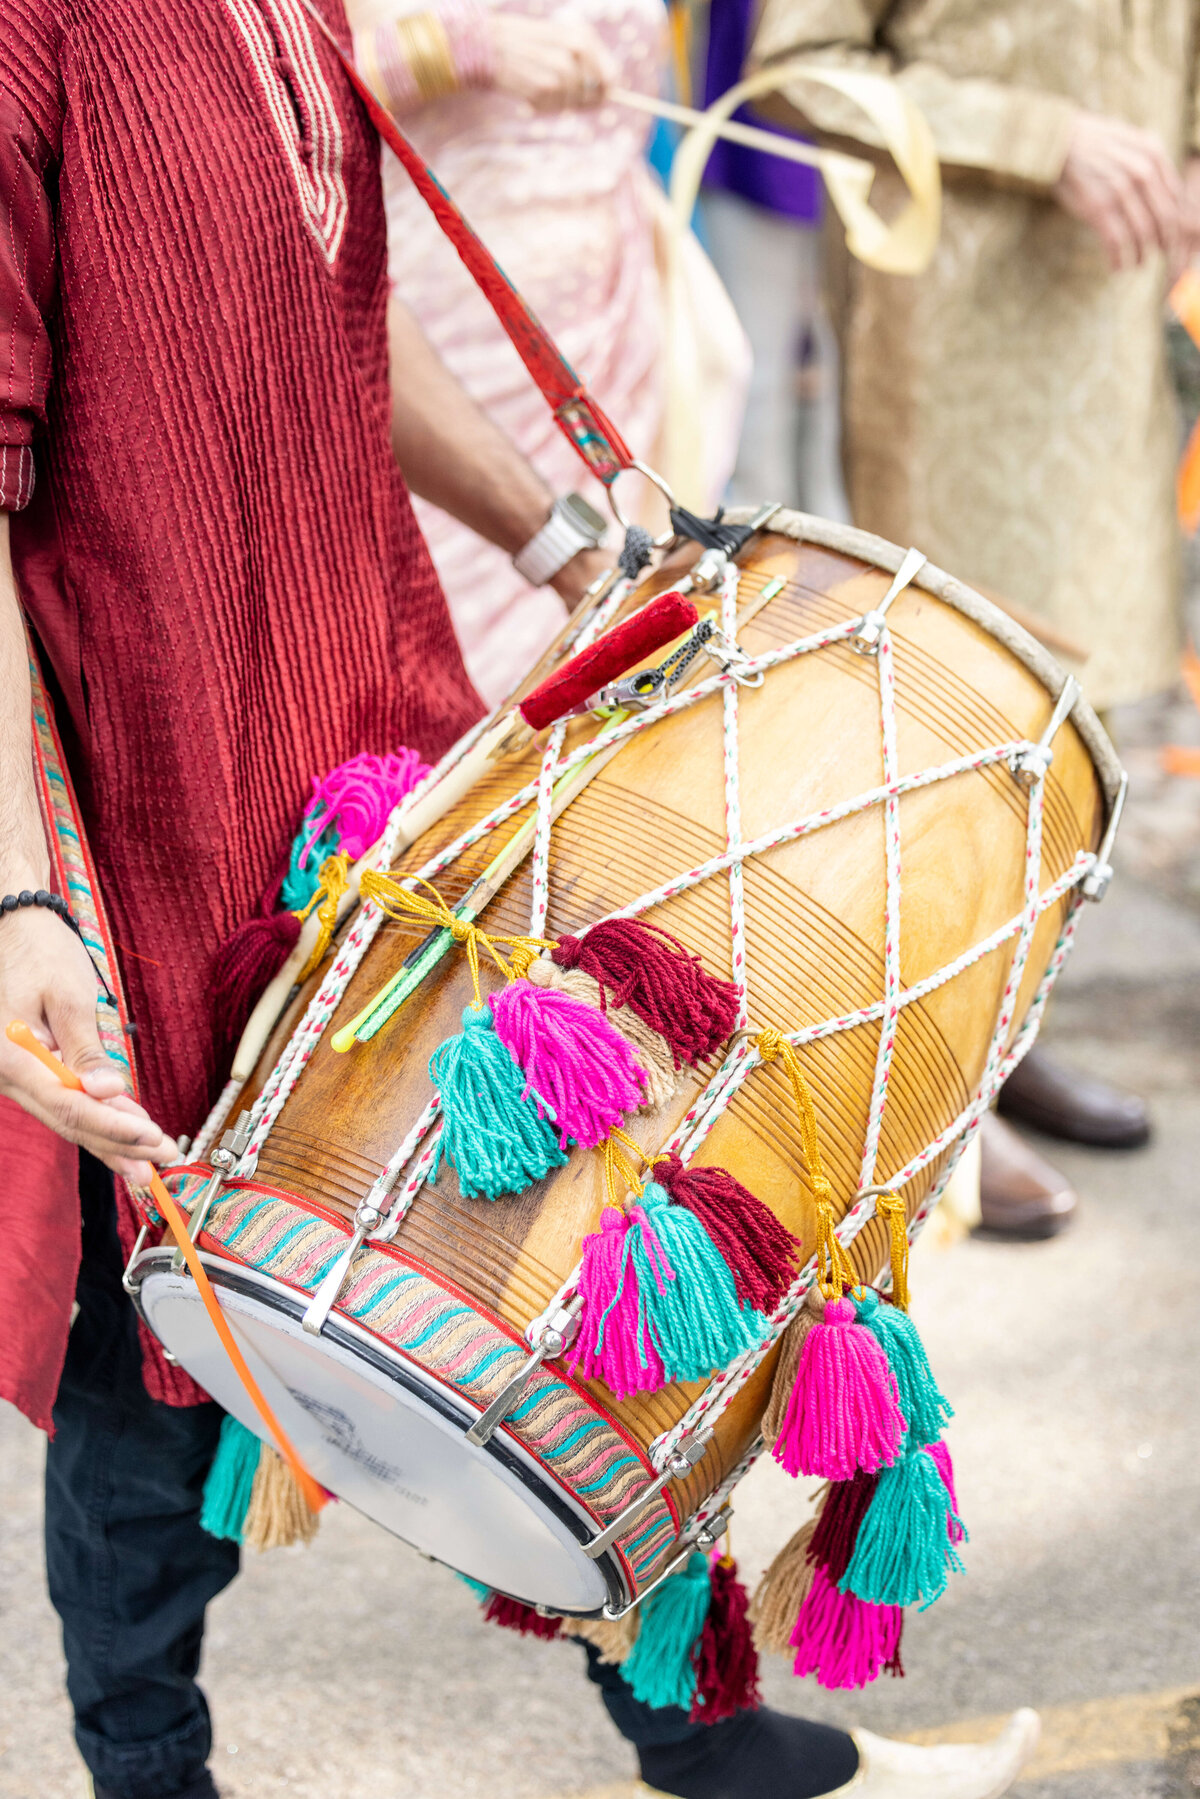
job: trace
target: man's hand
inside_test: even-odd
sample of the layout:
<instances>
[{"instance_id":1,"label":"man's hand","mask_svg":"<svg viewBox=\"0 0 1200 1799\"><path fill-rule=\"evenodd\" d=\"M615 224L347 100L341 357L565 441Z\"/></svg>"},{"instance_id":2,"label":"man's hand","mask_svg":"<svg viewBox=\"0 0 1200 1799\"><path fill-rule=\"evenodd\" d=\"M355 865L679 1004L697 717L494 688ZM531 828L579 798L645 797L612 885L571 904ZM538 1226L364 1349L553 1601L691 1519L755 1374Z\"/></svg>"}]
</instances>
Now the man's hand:
<instances>
[{"instance_id":1,"label":"man's hand","mask_svg":"<svg viewBox=\"0 0 1200 1799\"><path fill-rule=\"evenodd\" d=\"M488 28L491 39L494 86L542 111L599 105L616 79L616 65L600 37L586 20L562 16L546 19L496 11L489 15Z\"/></svg>"},{"instance_id":2,"label":"man's hand","mask_svg":"<svg viewBox=\"0 0 1200 1799\"><path fill-rule=\"evenodd\" d=\"M598 548L581 550L553 577L549 583L572 611L579 605L588 589L597 579L615 567L616 553L615 549Z\"/></svg>"},{"instance_id":3,"label":"man's hand","mask_svg":"<svg viewBox=\"0 0 1200 1799\"><path fill-rule=\"evenodd\" d=\"M0 1026L19 1018L80 1077L86 1092L66 1090L36 1058L0 1034L0 1091L57 1133L81 1145L117 1173L137 1185L148 1184L151 1164L175 1160L177 1147L127 1094L121 1072L104 1052L95 1024L97 977L85 949L72 932L48 909L29 907L7 915L0 922Z\"/></svg>"},{"instance_id":4,"label":"man's hand","mask_svg":"<svg viewBox=\"0 0 1200 1799\"><path fill-rule=\"evenodd\" d=\"M1155 132L1143 130L1116 118L1083 112L1077 118L1063 171L1051 195L1064 210L1092 227L1100 237L1114 271L1138 265L1157 249L1164 253L1173 276L1187 258L1183 183L1162 141Z\"/></svg>"}]
</instances>

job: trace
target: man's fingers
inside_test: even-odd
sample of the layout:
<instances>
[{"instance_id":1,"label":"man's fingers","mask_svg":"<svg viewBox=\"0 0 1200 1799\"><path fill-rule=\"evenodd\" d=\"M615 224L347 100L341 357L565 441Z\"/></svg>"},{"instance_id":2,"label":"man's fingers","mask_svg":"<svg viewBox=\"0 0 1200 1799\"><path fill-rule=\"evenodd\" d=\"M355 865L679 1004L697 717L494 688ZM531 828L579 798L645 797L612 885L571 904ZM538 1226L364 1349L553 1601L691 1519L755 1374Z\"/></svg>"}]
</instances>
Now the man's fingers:
<instances>
[{"instance_id":1,"label":"man's fingers","mask_svg":"<svg viewBox=\"0 0 1200 1799\"><path fill-rule=\"evenodd\" d=\"M109 1097L125 1088L120 1072L107 1054L99 1037L94 1004L83 1004L73 994L47 997L45 1010L48 1025L53 1033L62 1060L82 1079L95 1097ZM117 1086L105 1092L97 1092L86 1077L108 1076L117 1075Z\"/></svg>"}]
</instances>

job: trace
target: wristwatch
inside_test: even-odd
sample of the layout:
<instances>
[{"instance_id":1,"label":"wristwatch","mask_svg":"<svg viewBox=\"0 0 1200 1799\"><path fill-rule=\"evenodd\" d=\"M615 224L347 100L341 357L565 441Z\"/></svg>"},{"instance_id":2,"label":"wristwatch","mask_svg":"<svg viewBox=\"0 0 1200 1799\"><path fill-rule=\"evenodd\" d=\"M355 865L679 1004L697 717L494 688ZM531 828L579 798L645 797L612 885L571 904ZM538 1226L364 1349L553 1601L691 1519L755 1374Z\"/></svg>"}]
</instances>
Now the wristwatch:
<instances>
[{"instance_id":1,"label":"wristwatch","mask_svg":"<svg viewBox=\"0 0 1200 1799\"><path fill-rule=\"evenodd\" d=\"M589 502L577 493L571 493L555 500L549 519L534 536L512 559L515 568L534 587L542 586L550 580L581 550L598 548L605 539L606 520Z\"/></svg>"}]
</instances>

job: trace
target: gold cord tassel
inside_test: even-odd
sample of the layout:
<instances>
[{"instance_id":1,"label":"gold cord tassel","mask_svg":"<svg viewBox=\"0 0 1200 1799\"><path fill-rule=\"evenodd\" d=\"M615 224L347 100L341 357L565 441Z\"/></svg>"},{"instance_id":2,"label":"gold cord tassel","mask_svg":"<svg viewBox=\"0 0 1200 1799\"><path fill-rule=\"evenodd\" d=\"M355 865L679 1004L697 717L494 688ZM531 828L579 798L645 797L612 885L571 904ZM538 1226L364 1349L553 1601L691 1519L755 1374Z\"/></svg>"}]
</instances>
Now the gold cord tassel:
<instances>
[{"instance_id":1,"label":"gold cord tassel","mask_svg":"<svg viewBox=\"0 0 1200 1799\"><path fill-rule=\"evenodd\" d=\"M895 1305L907 1313L909 1305L908 1271L909 1253L906 1206L902 1195L896 1192L880 1194L876 1198L876 1215L886 1221L889 1229L892 1283L892 1298Z\"/></svg>"},{"instance_id":2,"label":"gold cord tassel","mask_svg":"<svg viewBox=\"0 0 1200 1799\"><path fill-rule=\"evenodd\" d=\"M480 1009L483 1004L480 983L480 949L487 954L507 981L516 978L517 969L525 970L526 956L554 946L552 940L522 936L491 936L473 922L455 914L434 886L419 877L414 877L432 898L404 886L393 875L366 869L360 879L360 894L393 919L423 923L430 929L445 929L466 951L472 980L474 1008ZM512 961L506 961L497 945L502 945L512 953Z\"/></svg>"},{"instance_id":3,"label":"gold cord tassel","mask_svg":"<svg viewBox=\"0 0 1200 1799\"><path fill-rule=\"evenodd\" d=\"M344 851L326 858L319 872L319 885L305 908L295 915L303 922L315 908L319 927L318 938L299 978L301 984L312 974L322 961L329 947L337 922L339 904L349 885L349 855Z\"/></svg>"},{"instance_id":4,"label":"gold cord tassel","mask_svg":"<svg viewBox=\"0 0 1200 1799\"><path fill-rule=\"evenodd\" d=\"M262 1550L311 1541L316 1535L319 1519L309 1508L289 1467L270 1445L264 1444L261 1451L243 1529L243 1542L246 1547Z\"/></svg>"},{"instance_id":5,"label":"gold cord tassel","mask_svg":"<svg viewBox=\"0 0 1200 1799\"><path fill-rule=\"evenodd\" d=\"M826 1298L839 1299L845 1287L860 1285L854 1266L836 1237L831 1184L826 1176L820 1151L817 1121L812 1095L793 1046L784 1035L774 1028L767 1028L757 1036L756 1046L764 1063L780 1060L791 1082L798 1116L802 1148L812 1187L817 1216L816 1258L818 1282Z\"/></svg>"}]
</instances>

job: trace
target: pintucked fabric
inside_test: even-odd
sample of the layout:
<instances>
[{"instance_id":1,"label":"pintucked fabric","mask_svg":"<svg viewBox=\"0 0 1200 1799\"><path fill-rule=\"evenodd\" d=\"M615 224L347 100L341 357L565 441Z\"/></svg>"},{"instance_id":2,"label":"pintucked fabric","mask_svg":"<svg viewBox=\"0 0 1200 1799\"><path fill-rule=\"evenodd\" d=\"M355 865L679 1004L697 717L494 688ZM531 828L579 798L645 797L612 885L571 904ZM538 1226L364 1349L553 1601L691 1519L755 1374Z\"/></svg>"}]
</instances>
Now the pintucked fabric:
<instances>
[{"instance_id":1,"label":"pintucked fabric","mask_svg":"<svg viewBox=\"0 0 1200 1799\"><path fill-rule=\"evenodd\" d=\"M360 751L386 753L406 744L433 759L479 714L436 576L391 452L386 328L387 270L378 142L333 52L299 0L118 0L83 8L62 0L0 0L0 474L18 584L47 668L131 1003L142 1098L171 1134L194 1133L219 1089L231 1044L209 1001L215 953L278 873L316 776ZM322 0L328 23L350 45L340 0ZM158 1391L189 1391L156 1360ZM6 1133L6 1155L20 1155L20 1130Z\"/></svg>"},{"instance_id":2,"label":"pintucked fabric","mask_svg":"<svg viewBox=\"0 0 1200 1799\"><path fill-rule=\"evenodd\" d=\"M1113 115L1160 134L1174 157L1200 149L1197 109L1197 0L767 0L754 52L756 64L796 52L841 68L890 72L927 116L946 173L942 235L930 271L918 278L888 276L853 263L846 270L840 322L845 360L843 440L854 523L897 541L916 544L943 568L1044 618L1085 652L1082 679L1092 703L1104 707L1162 689L1177 677L1179 641L1179 560L1172 477L1178 430L1165 363L1162 320L1167 276L1160 255L1117 275L1110 271L1098 236L1051 201L1079 109ZM871 143L871 128L845 98L797 81L786 96L808 126ZM880 205L895 197L896 178L886 169L877 179Z\"/></svg>"}]
</instances>

